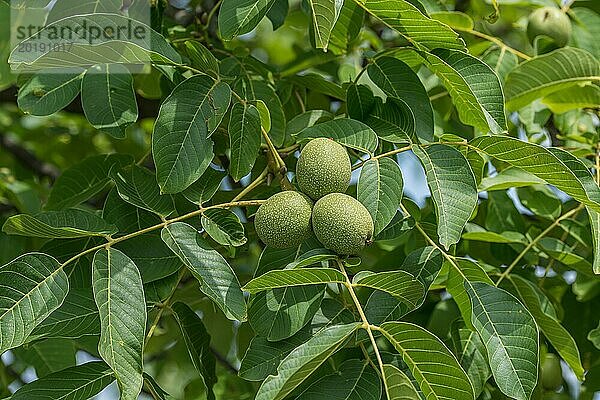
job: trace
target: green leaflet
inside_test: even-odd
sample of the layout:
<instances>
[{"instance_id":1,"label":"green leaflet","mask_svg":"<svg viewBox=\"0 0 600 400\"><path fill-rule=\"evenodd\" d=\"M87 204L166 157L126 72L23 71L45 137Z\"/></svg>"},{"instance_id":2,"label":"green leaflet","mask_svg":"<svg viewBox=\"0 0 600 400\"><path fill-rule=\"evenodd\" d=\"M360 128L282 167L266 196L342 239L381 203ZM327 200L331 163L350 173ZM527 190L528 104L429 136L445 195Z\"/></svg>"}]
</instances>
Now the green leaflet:
<instances>
[{"instance_id":1,"label":"green leaflet","mask_svg":"<svg viewBox=\"0 0 600 400\"><path fill-rule=\"evenodd\" d=\"M423 394L428 398L455 400L469 399L474 400L473 388L466 374L456 359L440 340L431 333L416 325L403 322L386 322L380 326L380 332L385 336L401 355L403 360L417 381Z\"/></svg>"},{"instance_id":2,"label":"green leaflet","mask_svg":"<svg viewBox=\"0 0 600 400\"><path fill-rule=\"evenodd\" d=\"M0 298L0 353L18 346L25 342L30 333L56 309L61 305L65 298L69 289L68 278L56 259L48 255L40 253L30 253L21 256L0 268L0 285L3 289L3 294Z\"/></svg>"},{"instance_id":3,"label":"green leaflet","mask_svg":"<svg viewBox=\"0 0 600 400\"><path fill-rule=\"evenodd\" d=\"M413 151L419 158L425 169L427 180L434 201L438 223L438 234L440 238L440 243L447 249L459 241L461 233L474 210L477 204L477 193L475 177L465 157L459 151L452 147L440 144L436 144L423 148L413 146Z\"/></svg>"},{"instance_id":4,"label":"green leaflet","mask_svg":"<svg viewBox=\"0 0 600 400\"><path fill-rule=\"evenodd\" d=\"M163 193L174 193L181 192L203 175L213 157L213 144L209 136L219 125L229 106L231 93L229 86L225 83L217 81L206 75L195 75L176 86L170 96L162 103L152 137L152 152L155 164L158 183Z\"/></svg>"},{"instance_id":5,"label":"green leaflet","mask_svg":"<svg viewBox=\"0 0 600 400\"><path fill-rule=\"evenodd\" d=\"M98 346L98 350L101 356L112 369L117 379L123 400L136 400L142 388L143 354L147 314L141 277L136 266L126 255L115 249L110 248L99 250L95 253L92 265L92 282L96 304L100 313L101 329L100 342Z\"/></svg>"},{"instance_id":6,"label":"green leaflet","mask_svg":"<svg viewBox=\"0 0 600 400\"><path fill-rule=\"evenodd\" d=\"M485 344L492 373L501 391L508 396L520 400L528 400L532 394L538 379L539 348L537 327L529 311L516 299L506 291L486 283L466 281L464 285L470 299L472 307L472 323Z\"/></svg>"},{"instance_id":7,"label":"green leaflet","mask_svg":"<svg viewBox=\"0 0 600 400\"><path fill-rule=\"evenodd\" d=\"M309 375L321 365L330 356L338 350L339 348L352 333L357 330L360 325L359 322L345 325L335 325L321 331L306 342L298 347L282 360L277 370L277 375L271 375L265 379L260 387L256 396L256 400L281 400L295 388Z\"/></svg>"},{"instance_id":8,"label":"green leaflet","mask_svg":"<svg viewBox=\"0 0 600 400\"><path fill-rule=\"evenodd\" d=\"M218 305L229 319L243 321L247 318L245 300L237 277L227 262L216 250L212 249L206 241L194 227L182 222L177 222L165 227L161 232L162 239L179 258L190 271L201 283L200 289Z\"/></svg>"}]
</instances>

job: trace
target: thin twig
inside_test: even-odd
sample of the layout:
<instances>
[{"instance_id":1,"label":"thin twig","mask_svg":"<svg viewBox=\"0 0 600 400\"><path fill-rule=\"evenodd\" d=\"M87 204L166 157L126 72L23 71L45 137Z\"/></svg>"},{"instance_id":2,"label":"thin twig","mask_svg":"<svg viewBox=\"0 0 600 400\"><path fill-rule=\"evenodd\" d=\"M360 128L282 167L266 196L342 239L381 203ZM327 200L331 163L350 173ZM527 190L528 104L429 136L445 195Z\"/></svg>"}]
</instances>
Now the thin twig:
<instances>
[{"instance_id":1,"label":"thin twig","mask_svg":"<svg viewBox=\"0 0 600 400\"><path fill-rule=\"evenodd\" d=\"M584 207L581 203L579 206L575 208L564 214L553 222L550 226L543 231L530 242L503 272L495 284L497 287L501 282L515 267L519 262L526 254L530 250L544 237L555 228L559 225L561 221L570 217L574 215L578 212Z\"/></svg>"},{"instance_id":2,"label":"thin twig","mask_svg":"<svg viewBox=\"0 0 600 400\"><path fill-rule=\"evenodd\" d=\"M255 188L257 187L265 181L269 171L269 167L266 167L258 177L241 191L236 197L234 197L232 201L237 201L244 197L245 196L251 191Z\"/></svg>"},{"instance_id":3,"label":"thin twig","mask_svg":"<svg viewBox=\"0 0 600 400\"><path fill-rule=\"evenodd\" d=\"M48 177L53 181L60 175L60 170L55 166L49 163L44 162L39 159L31 152L23 147L15 141L11 139L5 134L0 134L0 147L5 149L9 153L13 155L18 161L39 176Z\"/></svg>"},{"instance_id":4,"label":"thin twig","mask_svg":"<svg viewBox=\"0 0 600 400\"><path fill-rule=\"evenodd\" d=\"M398 154L402 152L407 151L412 149L412 145L411 145L396 149L371 157L366 160L363 160L357 164L352 167L352 171L360 168L367 162L371 160L383 158L389 156Z\"/></svg>"},{"instance_id":5,"label":"thin twig","mask_svg":"<svg viewBox=\"0 0 600 400\"><path fill-rule=\"evenodd\" d=\"M200 215L210 209L254 206L263 204L266 200L247 200L245 201L241 201L224 203L201 208L181 216L166 220L158 224L117 238L107 238L108 242L93 247L85 250L73 256L62 264L58 269L56 273L67 265L75 261L85 255L103 248L109 248L114 245L121 242L141 235L150 232L163 228L173 223L182 221Z\"/></svg>"},{"instance_id":6,"label":"thin twig","mask_svg":"<svg viewBox=\"0 0 600 400\"><path fill-rule=\"evenodd\" d=\"M472 29L467 29L455 28L456 30L471 34L473 35L489 41L505 49L523 59L528 60L532 58L532 57L513 48L509 46L499 39L495 37L486 34Z\"/></svg>"},{"instance_id":7,"label":"thin twig","mask_svg":"<svg viewBox=\"0 0 600 400\"><path fill-rule=\"evenodd\" d=\"M387 386L386 382L384 365L375 339L372 330L371 326L367 319L361 304L356 295L353 288L351 280L346 272L342 261L338 260L337 262L341 272L344 276L346 280L344 284L348 290L351 297L356 307L361 319L363 323L362 327L366 330L372 345L380 370L381 375L386 391L388 398L390 397Z\"/></svg>"},{"instance_id":8,"label":"thin twig","mask_svg":"<svg viewBox=\"0 0 600 400\"><path fill-rule=\"evenodd\" d=\"M211 352L220 363L233 373L237 375L239 371L239 370L228 361L226 357L225 357L221 354L215 349L211 346L210 349Z\"/></svg>"},{"instance_id":9,"label":"thin twig","mask_svg":"<svg viewBox=\"0 0 600 400\"><path fill-rule=\"evenodd\" d=\"M169 306L169 304L173 297L181 281L185 274L185 270L183 268L179 273L178 279L166 300L161 304L161 307L156 316L153 322L150 327L145 339L145 344L146 346L153 335L155 330L157 327L164 312Z\"/></svg>"},{"instance_id":10,"label":"thin twig","mask_svg":"<svg viewBox=\"0 0 600 400\"><path fill-rule=\"evenodd\" d=\"M223 0L218 0L210 11L207 17L206 23L205 24L206 28L209 28L211 21L218 8L219 8Z\"/></svg>"}]
</instances>

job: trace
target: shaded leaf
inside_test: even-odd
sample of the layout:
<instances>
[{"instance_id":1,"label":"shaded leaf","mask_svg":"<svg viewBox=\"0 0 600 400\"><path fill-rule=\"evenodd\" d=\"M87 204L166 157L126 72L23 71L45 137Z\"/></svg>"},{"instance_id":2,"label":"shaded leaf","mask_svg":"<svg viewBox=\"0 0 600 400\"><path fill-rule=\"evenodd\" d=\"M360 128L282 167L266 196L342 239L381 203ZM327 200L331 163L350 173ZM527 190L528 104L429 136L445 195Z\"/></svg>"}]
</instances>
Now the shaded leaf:
<instances>
[{"instance_id":1,"label":"shaded leaf","mask_svg":"<svg viewBox=\"0 0 600 400\"><path fill-rule=\"evenodd\" d=\"M156 181L155 175L145 168L133 165L120 170L114 170L111 174L120 197L127 202L135 206L155 213L161 216L165 217L171 214L175 209L172 197L169 195L162 195Z\"/></svg>"},{"instance_id":2,"label":"shaded leaf","mask_svg":"<svg viewBox=\"0 0 600 400\"><path fill-rule=\"evenodd\" d=\"M213 387L217 380L215 369L215 358L210 349L210 337L201 319L190 307L181 302L177 302L170 307L173 309L175 318L180 326L192 363L200 375L205 385L208 399L214 400L215 396L213 391Z\"/></svg>"},{"instance_id":3,"label":"shaded leaf","mask_svg":"<svg viewBox=\"0 0 600 400\"><path fill-rule=\"evenodd\" d=\"M157 171L157 179L163 193L176 193L185 189L201 177L213 158L212 143L209 136L217 128L229 106L231 93L229 86L223 82L216 81L205 75L194 75L178 85L162 104L154 128L152 139L152 152Z\"/></svg>"},{"instance_id":4,"label":"shaded leaf","mask_svg":"<svg viewBox=\"0 0 600 400\"><path fill-rule=\"evenodd\" d=\"M432 141L434 131L433 110L426 90L416 73L406 63L391 57L381 57L367 67L367 71L370 77L376 85L380 87L387 95L398 99L402 99L409 107L415 119L414 124L414 129L417 136L422 139L428 141Z\"/></svg>"},{"instance_id":5,"label":"shaded leaf","mask_svg":"<svg viewBox=\"0 0 600 400\"><path fill-rule=\"evenodd\" d=\"M40 116L50 115L62 109L68 105L76 98L80 91L83 72L81 69L66 69L61 75L50 71L46 73L42 70L33 75L27 82L20 87L17 100L19 108L25 112L33 115Z\"/></svg>"},{"instance_id":6,"label":"shaded leaf","mask_svg":"<svg viewBox=\"0 0 600 400\"><path fill-rule=\"evenodd\" d=\"M34 329L28 339L28 342L42 338L57 338L74 339L89 335L99 335L100 331L100 321L98 311L93 296L91 288L71 288L60 307L53 312Z\"/></svg>"},{"instance_id":7,"label":"shaded leaf","mask_svg":"<svg viewBox=\"0 0 600 400\"><path fill-rule=\"evenodd\" d=\"M133 84L133 77L127 68L120 64L99 64L88 69L83 77L81 84L81 102L86 118L95 128L108 133L117 138L125 138L125 128L138 120L138 109ZM97 101L100 97L104 101Z\"/></svg>"},{"instance_id":8,"label":"shaded leaf","mask_svg":"<svg viewBox=\"0 0 600 400\"><path fill-rule=\"evenodd\" d=\"M479 335L476 331L466 328L461 320L459 319L453 322L450 331L454 350L459 362L466 372L472 382L474 390L476 396L479 396L483 390L485 384L492 375L488 363L486 351L483 343Z\"/></svg>"},{"instance_id":9,"label":"shaded leaf","mask_svg":"<svg viewBox=\"0 0 600 400\"><path fill-rule=\"evenodd\" d=\"M537 325L545 336L560 355L569 365L579 380L582 381L584 372L580 357L579 351L576 343L567 330L560 324L555 315L548 314L544 309L544 303L550 305L549 301L536 285L517 275L512 275L508 277L516 290L519 297L532 315Z\"/></svg>"},{"instance_id":10,"label":"shaded leaf","mask_svg":"<svg viewBox=\"0 0 600 400\"><path fill-rule=\"evenodd\" d=\"M246 243L247 240L244 234L244 229L237 215L231 211L224 209L216 208L218 209L209 209L204 212L201 219L202 226L212 239L222 245L240 246Z\"/></svg>"},{"instance_id":11,"label":"shaded leaf","mask_svg":"<svg viewBox=\"0 0 600 400\"><path fill-rule=\"evenodd\" d=\"M254 336L242 360L239 372L239 376L246 380L255 381L262 381L269 375L274 375L282 359L288 355L291 351L305 342L312 336L309 329L303 329L285 340L275 341L268 341L264 336Z\"/></svg>"},{"instance_id":12,"label":"shaded leaf","mask_svg":"<svg viewBox=\"0 0 600 400\"><path fill-rule=\"evenodd\" d=\"M53 186L44 209L51 210L58 210L63 209L77 205L98 193L110 182L109 172L113 169L119 169L133 162L133 158L129 155L115 154L108 154L89 157L67 169L58 177Z\"/></svg>"},{"instance_id":13,"label":"shaded leaf","mask_svg":"<svg viewBox=\"0 0 600 400\"><path fill-rule=\"evenodd\" d=\"M323 248L319 248L310 250L296 257L295 261L287 264L286 269L301 268L331 260L337 259L338 255L329 250Z\"/></svg>"},{"instance_id":14,"label":"shaded leaf","mask_svg":"<svg viewBox=\"0 0 600 400\"><path fill-rule=\"evenodd\" d=\"M248 312L248 320L254 331L272 341L279 341L287 339L298 332L309 323L318 310L324 295L325 285L309 285L307 286L289 287L264 291L252 296Z\"/></svg>"},{"instance_id":15,"label":"shaded leaf","mask_svg":"<svg viewBox=\"0 0 600 400\"><path fill-rule=\"evenodd\" d=\"M182 193L189 201L198 205L201 205L211 199L215 194L219 188L223 179L226 175L225 171L220 171L210 167L208 167L199 179L193 183L186 189Z\"/></svg>"},{"instance_id":16,"label":"shaded leaf","mask_svg":"<svg viewBox=\"0 0 600 400\"><path fill-rule=\"evenodd\" d=\"M246 320L246 303L237 277L227 262L216 250L212 249L198 231L187 223L177 222L162 228L161 235L163 240L200 282L200 288L207 296L213 300L229 319L242 321Z\"/></svg>"},{"instance_id":17,"label":"shaded leaf","mask_svg":"<svg viewBox=\"0 0 600 400\"><path fill-rule=\"evenodd\" d=\"M248 104L235 103L232 109L228 129L229 133L231 156L230 154L231 163L229 167L230 174L236 182L250 173L258 155L260 149L261 139L261 118L258 110L255 106Z\"/></svg>"},{"instance_id":18,"label":"shaded leaf","mask_svg":"<svg viewBox=\"0 0 600 400\"><path fill-rule=\"evenodd\" d=\"M336 400L379 400L381 395L381 381L376 371L372 368L370 364L364 360L350 359L342 363L334 374L323 376L307 388L296 397L297 400L327 399Z\"/></svg>"},{"instance_id":19,"label":"shaded leaf","mask_svg":"<svg viewBox=\"0 0 600 400\"><path fill-rule=\"evenodd\" d=\"M358 121L346 118L341 118L324 122L307 128L296 134L296 140L303 141L321 137L328 137L350 148L367 153L372 154L376 151L378 142L377 136L371 128L363 123Z\"/></svg>"}]
</instances>

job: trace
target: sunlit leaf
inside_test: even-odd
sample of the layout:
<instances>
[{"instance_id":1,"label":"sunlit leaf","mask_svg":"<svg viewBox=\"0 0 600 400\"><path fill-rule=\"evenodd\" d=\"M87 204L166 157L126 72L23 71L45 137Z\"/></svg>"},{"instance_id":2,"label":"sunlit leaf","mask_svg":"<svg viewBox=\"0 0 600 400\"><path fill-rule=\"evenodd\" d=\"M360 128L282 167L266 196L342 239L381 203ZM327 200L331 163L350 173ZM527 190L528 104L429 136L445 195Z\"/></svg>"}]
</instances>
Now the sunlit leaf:
<instances>
[{"instance_id":1,"label":"sunlit leaf","mask_svg":"<svg viewBox=\"0 0 600 400\"><path fill-rule=\"evenodd\" d=\"M95 361L72 367L53 373L26 385L17 390L11 398L14 400L29 400L33 399L46 400L66 399L75 400L86 400L94 396L100 392L114 380L113 371L103 362Z\"/></svg>"},{"instance_id":2,"label":"sunlit leaf","mask_svg":"<svg viewBox=\"0 0 600 400\"><path fill-rule=\"evenodd\" d=\"M342 283L346 282L345 276L338 271L330 268L307 268L305 269L296 269L276 270L270 271L254 279L246 284L242 289L251 293L256 293L270 289L281 288L291 286L314 285L324 283L334 283L332 282Z\"/></svg>"},{"instance_id":3,"label":"sunlit leaf","mask_svg":"<svg viewBox=\"0 0 600 400\"><path fill-rule=\"evenodd\" d=\"M403 322L387 322L381 325L380 331L390 342L399 353L418 383L421 390L426 397L438 399L457 400L467 399L474 400L473 388L466 374L454 356L446 347L441 340L419 326Z\"/></svg>"},{"instance_id":4,"label":"sunlit leaf","mask_svg":"<svg viewBox=\"0 0 600 400\"><path fill-rule=\"evenodd\" d=\"M332 326L321 331L306 342L298 347L282 360L277 370L277 375L271 375L265 379L260 387L256 396L256 400L281 400L300 384L303 380L320 366L330 356L335 353L350 335L357 330L360 324L354 323L352 324Z\"/></svg>"},{"instance_id":5,"label":"sunlit leaf","mask_svg":"<svg viewBox=\"0 0 600 400\"><path fill-rule=\"evenodd\" d=\"M0 286L3 294L0 298L0 353L23 344L31 332L56 309L62 304L69 290L68 278L56 259L45 254L39 253L30 253L21 256L0 268Z\"/></svg>"},{"instance_id":6,"label":"sunlit leaf","mask_svg":"<svg viewBox=\"0 0 600 400\"><path fill-rule=\"evenodd\" d=\"M402 173L397 163L391 158L385 157L381 159L373 159L366 162L362 167L357 190L357 198L367 209L371 215L374 223L374 234L377 235L391 222L399 207L402 199L403 189L403 180Z\"/></svg>"},{"instance_id":7,"label":"sunlit leaf","mask_svg":"<svg viewBox=\"0 0 600 400\"><path fill-rule=\"evenodd\" d=\"M440 238L440 242L446 249L459 241L462 231L474 210L477 204L477 192L475 178L471 169L463 154L454 148L446 145L435 144L422 149L415 146L413 150L424 166L427 178L427 182L430 188L434 202L438 223L438 234Z\"/></svg>"},{"instance_id":8,"label":"sunlit leaf","mask_svg":"<svg viewBox=\"0 0 600 400\"><path fill-rule=\"evenodd\" d=\"M567 47L536 57L521 64L508 75L505 86L506 92L506 104L508 109L515 110L526 105L539 98L568 87L575 86L579 83L596 81L600 80L600 62L585 50Z\"/></svg>"},{"instance_id":9,"label":"sunlit leaf","mask_svg":"<svg viewBox=\"0 0 600 400\"><path fill-rule=\"evenodd\" d=\"M100 249L95 253L92 265L92 279L95 300L100 314L101 328L100 342L98 346L98 350L101 356L112 369L117 379L123 400L136 400L142 388L143 354L147 314L141 277L136 266L126 255L115 249Z\"/></svg>"},{"instance_id":10,"label":"sunlit leaf","mask_svg":"<svg viewBox=\"0 0 600 400\"><path fill-rule=\"evenodd\" d=\"M230 40L237 36L247 33L254 29L273 5L276 0L225 0L221 6L218 16L218 22L220 35L225 40Z\"/></svg>"},{"instance_id":11,"label":"sunlit leaf","mask_svg":"<svg viewBox=\"0 0 600 400\"><path fill-rule=\"evenodd\" d=\"M74 238L92 236L105 236L113 234L117 232L116 227L108 223L96 215L89 212L77 209L70 209L59 211L47 211L34 216L22 214L11 217L5 222L2 229L5 233L19 235L48 238Z\"/></svg>"},{"instance_id":12,"label":"sunlit leaf","mask_svg":"<svg viewBox=\"0 0 600 400\"><path fill-rule=\"evenodd\" d=\"M383 22L389 27L395 30L410 43L419 49L428 50L439 48L449 48L460 49L464 48L464 43L455 32L446 25L436 20L430 18L422 14L419 9L408 1L402 0L368 0L364 1L356 1L360 6Z\"/></svg>"},{"instance_id":13,"label":"sunlit leaf","mask_svg":"<svg viewBox=\"0 0 600 400\"><path fill-rule=\"evenodd\" d=\"M529 311L516 299L506 291L485 283L468 281L464 284L472 305L472 323L484 342L493 376L501 391L508 396L520 400L528 400L536 386L538 376L539 348L537 327Z\"/></svg>"}]
</instances>

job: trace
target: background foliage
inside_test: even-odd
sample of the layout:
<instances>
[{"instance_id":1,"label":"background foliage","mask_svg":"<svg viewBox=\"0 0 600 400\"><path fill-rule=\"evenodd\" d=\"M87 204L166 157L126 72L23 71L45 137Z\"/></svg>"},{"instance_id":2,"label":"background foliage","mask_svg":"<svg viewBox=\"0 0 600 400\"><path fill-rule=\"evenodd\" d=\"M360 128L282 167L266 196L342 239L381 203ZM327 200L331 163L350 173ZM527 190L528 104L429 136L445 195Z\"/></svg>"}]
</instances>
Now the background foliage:
<instances>
[{"instance_id":1,"label":"background foliage","mask_svg":"<svg viewBox=\"0 0 600 400\"><path fill-rule=\"evenodd\" d=\"M525 34L528 14L540 6L560 6L551 0L304 0L156 1L152 8L153 47L139 48L153 59L145 74L131 74L123 65L137 60L107 63L109 53L96 52L88 68L63 69L61 73L12 74L10 68L25 64L47 68L63 67L51 54L36 61L12 52L7 40L0 43L0 79L2 107L0 111L0 209L3 228L0 238L0 397L13 399L86 399L107 388L103 398L117 398L116 381L123 399L225 399L418 399L591 399L600 388L600 199L600 146L598 111L600 107L600 3L584 0L563 4L573 28L568 46L560 49L542 36L532 47ZM350 191L374 216L376 243L357 257L339 258L310 239L295 250L263 248L251 224L258 205L272 194L293 184L297 149L310 138L329 136L348 148L355 170ZM561 358L562 375L547 383L549 352ZM8 27L9 5L0 1L1 24ZM81 0L82 13L94 11L97 0ZM47 18L61 18L60 1Z\"/></svg>"}]
</instances>

